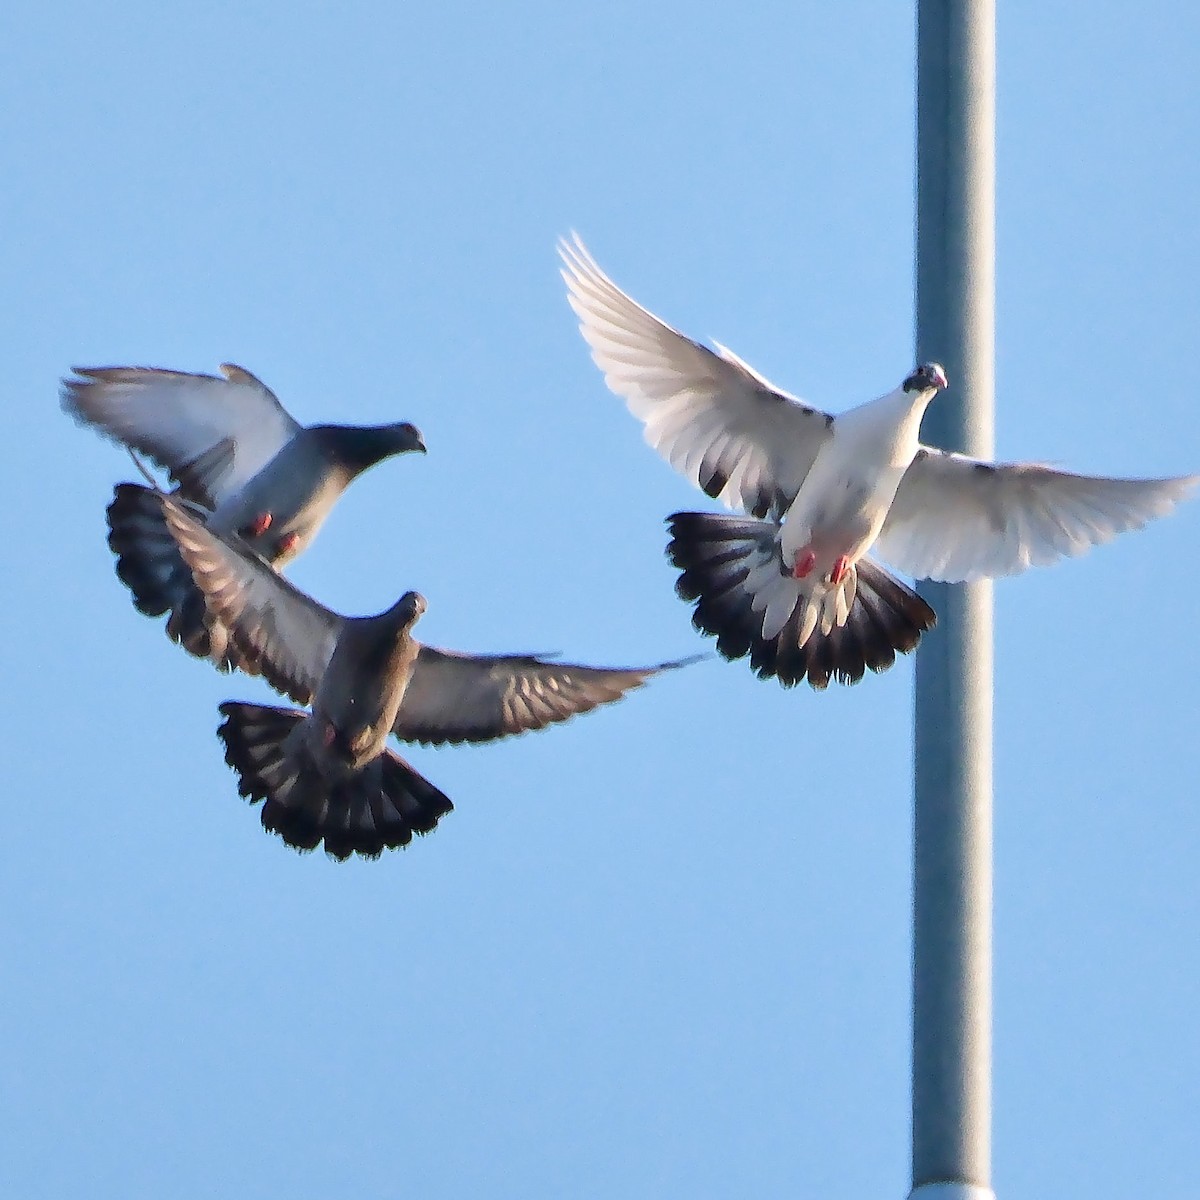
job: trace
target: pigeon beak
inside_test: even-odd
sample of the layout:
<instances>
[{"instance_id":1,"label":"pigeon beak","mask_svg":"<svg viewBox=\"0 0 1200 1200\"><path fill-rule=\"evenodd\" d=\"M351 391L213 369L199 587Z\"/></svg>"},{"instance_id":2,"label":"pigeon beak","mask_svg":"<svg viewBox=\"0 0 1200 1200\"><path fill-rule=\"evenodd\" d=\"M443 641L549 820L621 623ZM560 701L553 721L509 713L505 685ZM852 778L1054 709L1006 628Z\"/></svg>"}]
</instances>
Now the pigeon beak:
<instances>
[{"instance_id":1,"label":"pigeon beak","mask_svg":"<svg viewBox=\"0 0 1200 1200\"><path fill-rule=\"evenodd\" d=\"M928 372L934 384L941 390L946 390L948 387L948 382L946 374L941 365L937 363L933 363L929 365Z\"/></svg>"}]
</instances>

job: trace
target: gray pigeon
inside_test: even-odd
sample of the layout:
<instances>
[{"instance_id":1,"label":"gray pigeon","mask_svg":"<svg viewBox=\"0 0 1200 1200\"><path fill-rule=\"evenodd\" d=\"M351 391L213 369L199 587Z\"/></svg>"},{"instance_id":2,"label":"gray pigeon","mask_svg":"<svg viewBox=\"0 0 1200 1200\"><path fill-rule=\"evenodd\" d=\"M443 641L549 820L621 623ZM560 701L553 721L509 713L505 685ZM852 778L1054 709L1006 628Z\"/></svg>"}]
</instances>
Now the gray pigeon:
<instances>
[{"instance_id":1,"label":"gray pigeon","mask_svg":"<svg viewBox=\"0 0 1200 1200\"><path fill-rule=\"evenodd\" d=\"M381 426L300 425L288 414L271 391L249 372L231 364L221 365L224 378L141 367L73 368L75 377L63 381L62 402L65 412L127 448L145 455L167 471L181 497L207 510L206 520L217 533L235 533L278 569L308 547L344 489L364 470L394 454L426 450L420 432L408 422ZM223 627L205 621L204 603L165 528L156 491L136 484L119 484L108 510L109 544L118 557L117 574L132 592L136 608L150 617L170 612L166 632L194 655L211 658L221 670L240 665Z\"/></svg>"},{"instance_id":2,"label":"gray pigeon","mask_svg":"<svg viewBox=\"0 0 1200 1200\"><path fill-rule=\"evenodd\" d=\"M659 672L685 665L690 659L641 668L609 669L545 661L535 656L463 654L422 645L410 635L425 606L422 596L408 591L392 608L375 616L352 618L333 613L293 586L234 536L218 537L175 498L162 497L164 521L206 598L211 618L225 627L247 666L311 713L235 702L221 704L225 720L218 732L226 747L226 760L240 776L240 793L254 802L263 800L262 824L296 849L312 849L324 839L326 852L341 860L354 853L369 857L408 843L413 833L427 833L452 806L449 800L385 745L389 734L421 744L484 742L548 726L618 699Z\"/></svg>"},{"instance_id":3,"label":"gray pigeon","mask_svg":"<svg viewBox=\"0 0 1200 1200\"><path fill-rule=\"evenodd\" d=\"M789 687L802 679L821 689L833 678L849 684L888 666L934 624L935 614L918 595L865 555L870 549L911 577L957 582L1011 574L1078 553L1168 512L1200 482L1197 476L1148 480L1087 477L1032 463L996 464L922 445L918 433L925 409L948 380L938 363L920 365L891 393L834 417L781 391L725 347L707 349L668 326L619 289L577 239L559 244L570 303L606 382L644 424L646 441L692 482L748 517L678 512L668 519L672 537L667 553L681 572L676 591L695 605L693 623L718 639L718 651L731 660L750 654L752 669Z\"/></svg>"}]
</instances>

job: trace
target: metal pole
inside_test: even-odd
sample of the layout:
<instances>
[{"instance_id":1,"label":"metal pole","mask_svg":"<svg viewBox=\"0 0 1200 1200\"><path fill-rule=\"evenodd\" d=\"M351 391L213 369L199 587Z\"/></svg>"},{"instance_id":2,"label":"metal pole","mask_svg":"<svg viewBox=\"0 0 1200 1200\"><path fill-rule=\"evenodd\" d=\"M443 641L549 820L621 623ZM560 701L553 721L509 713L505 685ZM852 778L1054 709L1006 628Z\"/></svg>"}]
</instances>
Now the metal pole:
<instances>
[{"instance_id":1,"label":"metal pole","mask_svg":"<svg viewBox=\"0 0 1200 1200\"><path fill-rule=\"evenodd\" d=\"M938 626L923 639L916 661L915 738L912 1200L990 1200L991 1112L992 701L992 585L966 585L923 584L920 590L938 614ZM922 432L927 442L987 458L993 454L995 0L917 0L917 362L940 361L947 369L950 391L931 406Z\"/></svg>"}]
</instances>

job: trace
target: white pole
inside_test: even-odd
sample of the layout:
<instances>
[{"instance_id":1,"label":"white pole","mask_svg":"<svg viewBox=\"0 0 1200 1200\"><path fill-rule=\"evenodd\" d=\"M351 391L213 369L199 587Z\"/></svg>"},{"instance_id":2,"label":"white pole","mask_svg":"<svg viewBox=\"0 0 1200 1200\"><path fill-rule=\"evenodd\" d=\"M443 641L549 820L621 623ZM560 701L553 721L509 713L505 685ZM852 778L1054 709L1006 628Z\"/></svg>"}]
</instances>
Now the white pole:
<instances>
[{"instance_id":1,"label":"white pole","mask_svg":"<svg viewBox=\"0 0 1200 1200\"><path fill-rule=\"evenodd\" d=\"M993 1200L991 1185L992 588L985 583L966 586L925 584L919 589L938 614L938 624L922 641L916 661L915 736L912 1200ZM929 408L922 437L933 444L990 459L993 453L995 0L917 0L917 362L938 361L946 368L951 388Z\"/></svg>"}]
</instances>

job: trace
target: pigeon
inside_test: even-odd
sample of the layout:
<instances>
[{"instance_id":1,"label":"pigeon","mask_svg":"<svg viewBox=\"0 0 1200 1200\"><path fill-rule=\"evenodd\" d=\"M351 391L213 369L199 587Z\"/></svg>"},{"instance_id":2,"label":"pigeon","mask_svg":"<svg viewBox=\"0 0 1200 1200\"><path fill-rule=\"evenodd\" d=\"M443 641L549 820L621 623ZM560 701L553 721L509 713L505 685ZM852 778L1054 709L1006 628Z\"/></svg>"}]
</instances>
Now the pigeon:
<instances>
[{"instance_id":1,"label":"pigeon","mask_svg":"<svg viewBox=\"0 0 1200 1200\"><path fill-rule=\"evenodd\" d=\"M712 351L674 330L627 295L603 272L577 236L558 245L570 304L607 384L645 425L645 440L694 484L741 515L681 512L669 516L668 556L679 571L676 593L694 604L693 622L728 660L746 657L759 677L791 686L805 679L816 689L885 669L935 624L936 614L916 592L867 555L869 550L911 578L963 582L1012 574L1075 554L1166 513L1196 486L1200 476L1142 480L1087 477L1032 463L992 463L926 446L918 440L922 414L948 381L939 363L919 364L892 392L834 417L784 392L719 342Z\"/></svg>"},{"instance_id":2,"label":"pigeon","mask_svg":"<svg viewBox=\"0 0 1200 1200\"><path fill-rule=\"evenodd\" d=\"M433 648L415 641L411 631L427 604L417 592L407 591L390 609L368 618L339 616L293 586L233 533L219 536L176 497L161 497L163 518L207 603L211 619L224 626L246 662L280 692L311 709L310 713L231 701L220 705L224 720L218 731L243 797L262 804L261 824L298 850L314 849L323 839L326 852L340 861L355 853L368 858L408 843L414 833L428 833L452 806L448 798L385 745L390 732L402 740L434 745L490 741L557 723L616 700L659 673L689 664L694 657L643 668L612 669L546 661L533 655L474 655Z\"/></svg>"},{"instance_id":3,"label":"pigeon","mask_svg":"<svg viewBox=\"0 0 1200 1200\"><path fill-rule=\"evenodd\" d=\"M73 368L74 377L63 381L62 404L66 413L133 451L147 456L169 473L180 497L203 507L214 531L236 533L278 569L308 547L343 491L362 471L397 453L426 450L419 430L409 422L379 426L299 425L261 381L240 366L222 364L223 377L139 367ZM210 658L223 671L241 664L222 626L206 623L204 603L164 526L156 489L122 482L107 511L110 546L118 557L117 575L130 589L139 612L156 617L169 612L167 634L197 657Z\"/></svg>"}]
</instances>

